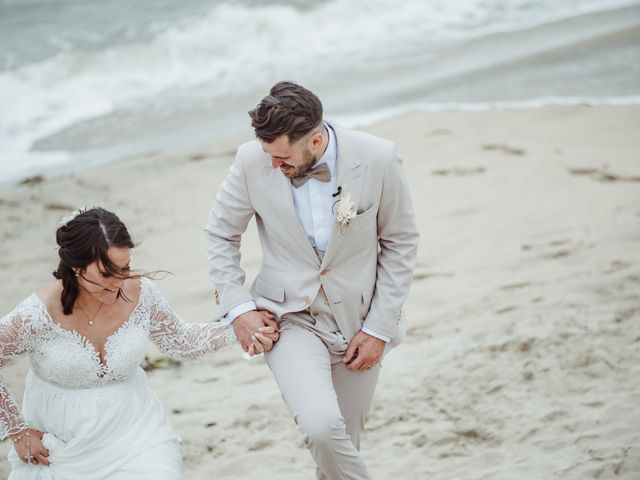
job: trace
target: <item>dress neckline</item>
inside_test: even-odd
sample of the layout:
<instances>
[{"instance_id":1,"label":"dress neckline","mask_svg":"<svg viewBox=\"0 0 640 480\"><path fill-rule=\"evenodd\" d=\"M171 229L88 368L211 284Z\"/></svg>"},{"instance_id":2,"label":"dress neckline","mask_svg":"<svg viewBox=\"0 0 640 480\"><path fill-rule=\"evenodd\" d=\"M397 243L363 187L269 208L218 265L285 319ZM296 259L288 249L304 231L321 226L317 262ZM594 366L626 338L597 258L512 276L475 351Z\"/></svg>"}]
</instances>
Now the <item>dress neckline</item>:
<instances>
[{"instance_id":1,"label":"dress neckline","mask_svg":"<svg viewBox=\"0 0 640 480\"><path fill-rule=\"evenodd\" d=\"M108 369L106 361L107 353L107 346L111 340L127 327L134 315L141 306L143 294L143 290L145 287L145 277L141 277L140 286L140 293L136 305L132 311L122 324L110 334L106 337L103 345L104 353L104 359L100 356L100 352L95 348L95 344L84 335L75 329L70 329L62 327L62 325L54 320L48 310L45 304L35 291L32 295L40 306L50 324L61 331L77 339L84 349L85 347L97 363L99 368L98 376L104 376Z\"/></svg>"}]
</instances>

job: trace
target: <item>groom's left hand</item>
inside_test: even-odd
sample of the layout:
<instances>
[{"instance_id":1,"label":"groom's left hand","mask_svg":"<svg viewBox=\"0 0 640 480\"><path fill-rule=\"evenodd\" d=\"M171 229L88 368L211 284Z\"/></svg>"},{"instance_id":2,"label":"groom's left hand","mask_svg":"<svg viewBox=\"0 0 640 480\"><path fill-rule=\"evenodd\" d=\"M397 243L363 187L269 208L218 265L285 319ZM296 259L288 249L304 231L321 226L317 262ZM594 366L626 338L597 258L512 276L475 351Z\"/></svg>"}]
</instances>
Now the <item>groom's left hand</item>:
<instances>
[{"instance_id":1,"label":"groom's left hand","mask_svg":"<svg viewBox=\"0 0 640 480\"><path fill-rule=\"evenodd\" d=\"M384 341L368 334L360 330L352 339L343 358L343 361L349 370L356 371L368 370L377 364L382 356L384 351L385 345Z\"/></svg>"}]
</instances>

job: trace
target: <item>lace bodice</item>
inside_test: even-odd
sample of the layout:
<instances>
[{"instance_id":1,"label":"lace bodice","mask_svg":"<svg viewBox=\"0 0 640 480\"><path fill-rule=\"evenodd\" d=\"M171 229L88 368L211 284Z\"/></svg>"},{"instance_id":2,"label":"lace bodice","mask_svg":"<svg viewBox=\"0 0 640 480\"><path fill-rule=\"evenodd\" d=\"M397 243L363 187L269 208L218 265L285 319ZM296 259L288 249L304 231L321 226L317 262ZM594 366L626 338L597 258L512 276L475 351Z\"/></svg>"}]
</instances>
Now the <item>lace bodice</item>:
<instances>
[{"instance_id":1,"label":"lace bodice","mask_svg":"<svg viewBox=\"0 0 640 480\"><path fill-rule=\"evenodd\" d=\"M195 357L235 342L236 340L232 327L214 323L186 323L177 315L152 281L142 277L139 302L130 316L119 329L108 337L104 347L104 364L91 342L77 332L65 329L53 321L39 297L34 293L22 302L9 314L0 320L0 366L4 366L21 354L29 353L33 371L41 378L55 385L66 388L92 388L129 379L143 360L149 338L153 341L163 353L175 357ZM23 429L26 425L17 405L0 375L0 439Z\"/></svg>"}]
</instances>

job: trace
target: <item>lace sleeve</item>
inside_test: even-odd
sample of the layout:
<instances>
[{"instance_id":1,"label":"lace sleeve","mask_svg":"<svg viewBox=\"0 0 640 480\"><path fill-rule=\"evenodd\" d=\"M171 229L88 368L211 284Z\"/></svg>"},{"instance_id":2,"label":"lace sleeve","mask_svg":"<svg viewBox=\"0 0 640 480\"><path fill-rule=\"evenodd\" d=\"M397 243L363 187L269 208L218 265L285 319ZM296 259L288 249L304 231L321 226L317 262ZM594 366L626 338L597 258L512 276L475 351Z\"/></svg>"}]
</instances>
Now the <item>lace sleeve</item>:
<instances>
[{"instance_id":1,"label":"lace sleeve","mask_svg":"<svg viewBox=\"0 0 640 480\"><path fill-rule=\"evenodd\" d=\"M162 352L173 357L196 357L236 342L235 334L231 325L224 325L219 322L209 323L186 323L173 311L168 302L153 283L147 280L149 286L150 318L150 337Z\"/></svg>"},{"instance_id":2,"label":"lace sleeve","mask_svg":"<svg viewBox=\"0 0 640 480\"><path fill-rule=\"evenodd\" d=\"M0 320L0 367L7 365L16 357L29 351L33 338L30 318L31 314L28 309L27 300L21 304L9 314ZM28 427L13 397L7 389L4 379L0 375L0 439L3 439Z\"/></svg>"}]
</instances>

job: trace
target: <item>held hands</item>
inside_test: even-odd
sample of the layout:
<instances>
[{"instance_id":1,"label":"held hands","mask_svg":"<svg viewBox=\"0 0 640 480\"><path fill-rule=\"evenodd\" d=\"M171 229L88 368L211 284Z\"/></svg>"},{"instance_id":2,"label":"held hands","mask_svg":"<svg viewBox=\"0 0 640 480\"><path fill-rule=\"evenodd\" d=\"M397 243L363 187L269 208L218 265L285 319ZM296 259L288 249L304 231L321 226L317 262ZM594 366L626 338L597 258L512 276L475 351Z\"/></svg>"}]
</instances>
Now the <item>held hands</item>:
<instances>
[{"instance_id":1,"label":"held hands","mask_svg":"<svg viewBox=\"0 0 640 480\"><path fill-rule=\"evenodd\" d=\"M14 442L14 447L18 456L24 463L28 463L44 465L49 465L49 451L42 443L44 432L31 428L30 428L10 437Z\"/></svg>"},{"instance_id":2,"label":"held hands","mask_svg":"<svg viewBox=\"0 0 640 480\"><path fill-rule=\"evenodd\" d=\"M278 323L270 312L263 310L257 311L253 310L240 315L233 321L232 325L237 338L245 352L252 356L271 350L274 343L279 339Z\"/></svg>"},{"instance_id":3,"label":"held hands","mask_svg":"<svg viewBox=\"0 0 640 480\"><path fill-rule=\"evenodd\" d=\"M343 358L343 361L349 370L356 371L361 371L370 369L378 363L383 354L385 346L385 342L360 330L352 339Z\"/></svg>"},{"instance_id":4,"label":"held hands","mask_svg":"<svg viewBox=\"0 0 640 480\"><path fill-rule=\"evenodd\" d=\"M279 335L271 325L267 327L261 327L252 337L252 342L247 352L251 357L258 355L270 350L273 346L274 342L272 339L272 334Z\"/></svg>"}]
</instances>

